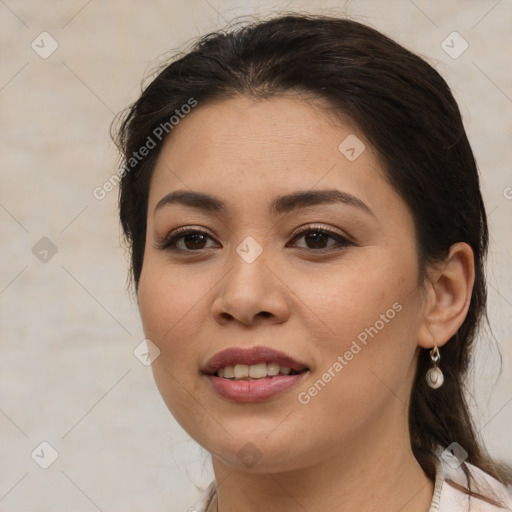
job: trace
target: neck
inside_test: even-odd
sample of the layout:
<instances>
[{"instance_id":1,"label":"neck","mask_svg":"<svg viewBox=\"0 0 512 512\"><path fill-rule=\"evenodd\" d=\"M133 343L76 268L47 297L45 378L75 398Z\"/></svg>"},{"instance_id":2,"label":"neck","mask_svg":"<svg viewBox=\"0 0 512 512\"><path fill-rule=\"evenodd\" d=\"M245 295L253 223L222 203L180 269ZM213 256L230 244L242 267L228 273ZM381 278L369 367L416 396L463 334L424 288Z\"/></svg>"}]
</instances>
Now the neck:
<instances>
[{"instance_id":1,"label":"neck","mask_svg":"<svg viewBox=\"0 0 512 512\"><path fill-rule=\"evenodd\" d=\"M263 510L271 512L290 512L300 510L315 512L330 510L345 512L356 510L361 512L374 511L427 512L431 502L434 486L412 454L409 442L409 434L406 427L397 432L397 410L387 413L388 422L379 422L379 429L360 430L350 438L344 441L338 450L332 452L315 465L291 471L275 473L267 472L257 474L231 468L214 455L213 467L217 484L217 511L222 512L255 512ZM215 503L211 509L216 510ZM407 424L404 417L403 425Z\"/></svg>"}]
</instances>

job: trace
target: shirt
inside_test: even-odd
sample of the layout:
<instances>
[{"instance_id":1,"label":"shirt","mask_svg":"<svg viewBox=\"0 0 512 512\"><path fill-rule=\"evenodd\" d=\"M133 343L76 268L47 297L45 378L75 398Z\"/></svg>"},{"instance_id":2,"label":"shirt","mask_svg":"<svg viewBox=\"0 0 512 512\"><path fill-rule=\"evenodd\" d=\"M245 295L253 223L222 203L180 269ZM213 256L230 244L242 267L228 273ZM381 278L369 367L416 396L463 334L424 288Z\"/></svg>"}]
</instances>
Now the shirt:
<instances>
[{"instance_id":1,"label":"shirt","mask_svg":"<svg viewBox=\"0 0 512 512\"><path fill-rule=\"evenodd\" d=\"M455 455L438 448L437 452L438 458L436 464L436 476L433 497L428 512L460 512L464 511L477 512L494 512L512 510L512 484L506 486L477 467L467 462L464 463L474 478L471 483L472 490L491 498L501 500L506 508L501 508L474 497L470 497L462 491L449 484L446 480L450 479L468 489L467 479L460 462Z\"/></svg>"},{"instance_id":2,"label":"shirt","mask_svg":"<svg viewBox=\"0 0 512 512\"><path fill-rule=\"evenodd\" d=\"M491 504L475 497L471 497L462 491L449 484L446 480L449 479L461 485L467 489L467 479L460 462L455 455L438 447L437 452L436 470L434 492L428 512L497 512L512 511L512 484L506 486L477 467L467 462L464 463L474 478L471 483L472 490L491 498L501 500L506 508L504 509ZM188 510L209 512L215 510L216 499L213 499L207 511L208 499L202 502L198 510L193 507Z\"/></svg>"}]
</instances>

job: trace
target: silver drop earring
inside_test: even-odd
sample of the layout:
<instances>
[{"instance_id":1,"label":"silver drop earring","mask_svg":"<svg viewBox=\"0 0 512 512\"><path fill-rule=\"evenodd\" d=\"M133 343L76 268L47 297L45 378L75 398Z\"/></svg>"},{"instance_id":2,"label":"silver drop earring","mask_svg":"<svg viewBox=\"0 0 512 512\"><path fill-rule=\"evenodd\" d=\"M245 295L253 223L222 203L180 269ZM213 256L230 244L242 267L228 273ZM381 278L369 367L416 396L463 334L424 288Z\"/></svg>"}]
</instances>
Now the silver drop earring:
<instances>
[{"instance_id":1,"label":"silver drop earring","mask_svg":"<svg viewBox=\"0 0 512 512\"><path fill-rule=\"evenodd\" d=\"M444 379L443 373L437 364L440 358L439 350L437 344L436 344L434 348L430 350L430 355L433 365L433 367L428 370L426 374L426 380L430 388L436 389L443 385Z\"/></svg>"}]
</instances>

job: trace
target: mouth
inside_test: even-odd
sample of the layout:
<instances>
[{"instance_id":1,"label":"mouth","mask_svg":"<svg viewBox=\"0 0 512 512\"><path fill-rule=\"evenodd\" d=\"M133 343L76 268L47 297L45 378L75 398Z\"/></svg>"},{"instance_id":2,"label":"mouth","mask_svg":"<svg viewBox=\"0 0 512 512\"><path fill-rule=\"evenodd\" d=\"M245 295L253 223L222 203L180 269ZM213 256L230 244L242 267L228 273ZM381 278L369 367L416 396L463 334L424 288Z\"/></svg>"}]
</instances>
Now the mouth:
<instances>
[{"instance_id":1,"label":"mouth","mask_svg":"<svg viewBox=\"0 0 512 512\"><path fill-rule=\"evenodd\" d=\"M267 347L259 346L250 349L234 348L225 350L212 357L201 372L208 378L214 391L222 398L237 402L255 402L267 400L295 386L304 379L310 370L306 365L283 353Z\"/></svg>"},{"instance_id":2,"label":"mouth","mask_svg":"<svg viewBox=\"0 0 512 512\"><path fill-rule=\"evenodd\" d=\"M263 362L249 365L243 364L238 364L226 366L218 369L213 375L230 380L245 380L249 381L265 379L275 377L279 375L296 375L309 370L306 368L298 371L286 366L282 366L278 363L274 361L269 363Z\"/></svg>"},{"instance_id":3,"label":"mouth","mask_svg":"<svg viewBox=\"0 0 512 512\"><path fill-rule=\"evenodd\" d=\"M268 347L262 346L256 346L251 348L232 348L224 350L216 354L210 359L202 370L205 374L231 380L254 380L263 379L280 375L295 375L310 370L305 364L284 353Z\"/></svg>"}]
</instances>

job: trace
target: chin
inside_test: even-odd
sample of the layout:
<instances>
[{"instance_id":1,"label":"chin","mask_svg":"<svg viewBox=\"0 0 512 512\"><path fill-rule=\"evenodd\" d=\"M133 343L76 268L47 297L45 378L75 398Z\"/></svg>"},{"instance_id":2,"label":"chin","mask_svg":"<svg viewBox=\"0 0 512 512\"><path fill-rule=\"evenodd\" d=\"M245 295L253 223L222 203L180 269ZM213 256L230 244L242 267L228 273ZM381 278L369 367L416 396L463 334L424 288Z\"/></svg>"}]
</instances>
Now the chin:
<instances>
[{"instance_id":1,"label":"chin","mask_svg":"<svg viewBox=\"0 0 512 512\"><path fill-rule=\"evenodd\" d=\"M276 473L294 471L315 463L311 454L318 453L312 447L304 447L304 436L298 436L296 439L285 432L281 436L270 433L267 429L259 432L255 431L248 433L230 436L226 434L221 438L195 439L200 445L212 455L213 463L220 463L238 471L242 471L255 474Z\"/></svg>"}]
</instances>

